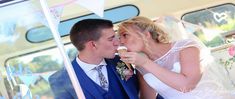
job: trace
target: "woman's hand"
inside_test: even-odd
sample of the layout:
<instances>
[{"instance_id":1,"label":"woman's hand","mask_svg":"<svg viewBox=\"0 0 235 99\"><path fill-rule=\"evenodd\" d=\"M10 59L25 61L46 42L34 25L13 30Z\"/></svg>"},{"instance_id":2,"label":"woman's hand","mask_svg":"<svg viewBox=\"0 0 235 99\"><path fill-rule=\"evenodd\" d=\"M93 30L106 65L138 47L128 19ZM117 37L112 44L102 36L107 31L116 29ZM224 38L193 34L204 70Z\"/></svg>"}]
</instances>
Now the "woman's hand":
<instances>
[{"instance_id":1,"label":"woman's hand","mask_svg":"<svg viewBox=\"0 0 235 99\"><path fill-rule=\"evenodd\" d=\"M133 65L139 66L143 66L145 64L149 61L151 60L149 58L145 56L140 54L141 53L131 52L122 52L124 53L120 53L121 60L126 63L135 64Z\"/></svg>"}]
</instances>

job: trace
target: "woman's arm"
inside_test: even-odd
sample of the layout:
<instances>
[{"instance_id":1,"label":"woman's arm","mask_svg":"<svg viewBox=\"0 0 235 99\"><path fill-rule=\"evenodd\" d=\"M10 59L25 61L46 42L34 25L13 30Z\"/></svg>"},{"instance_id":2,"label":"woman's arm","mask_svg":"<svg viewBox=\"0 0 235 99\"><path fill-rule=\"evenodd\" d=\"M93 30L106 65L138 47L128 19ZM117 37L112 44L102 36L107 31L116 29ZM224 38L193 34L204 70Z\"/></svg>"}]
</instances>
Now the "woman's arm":
<instances>
[{"instance_id":1,"label":"woman's arm","mask_svg":"<svg viewBox=\"0 0 235 99\"><path fill-rule=\"evenodd\" d=\"M202 74L201 75L200 64L200 52L198 48L194 47L191 47L181 50L180 54L180 58L181 72L179 73L173 72L169 70L164 68L159 65L148 59L142 66L145 69L153 74L160 80L169 86L173 87L174 88L179 91L183 92L187 92L195 88L195 87L201 78Z\"/></svg>"}]
</instances>

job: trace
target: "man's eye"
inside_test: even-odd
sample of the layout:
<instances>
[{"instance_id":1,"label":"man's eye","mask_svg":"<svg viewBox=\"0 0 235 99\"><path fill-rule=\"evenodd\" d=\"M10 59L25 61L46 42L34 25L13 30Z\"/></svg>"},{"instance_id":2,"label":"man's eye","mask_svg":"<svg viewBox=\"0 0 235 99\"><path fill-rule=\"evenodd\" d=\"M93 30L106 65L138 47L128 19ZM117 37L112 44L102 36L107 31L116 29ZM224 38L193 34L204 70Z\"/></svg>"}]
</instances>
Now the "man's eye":
<instances>
[{"instance_id":1,"label":"man's eye","mask_svg":"<svg viewBox=\"0 0 235 99\"><path fill-rule=\"evenodd\" d=\"M109 38L108 41L112 41L113 39L114 38Z\"/></svg>"},{"instance_id":2,"label":"man's eye","mask_svg":"<svg viewBox=\"0 0 235 99\"><path fill-rule=\"evenodd\" d=\"M116 38L114 37L110 38L109 37L108 41L112 41Z\"/></svg>"}]
</instances>

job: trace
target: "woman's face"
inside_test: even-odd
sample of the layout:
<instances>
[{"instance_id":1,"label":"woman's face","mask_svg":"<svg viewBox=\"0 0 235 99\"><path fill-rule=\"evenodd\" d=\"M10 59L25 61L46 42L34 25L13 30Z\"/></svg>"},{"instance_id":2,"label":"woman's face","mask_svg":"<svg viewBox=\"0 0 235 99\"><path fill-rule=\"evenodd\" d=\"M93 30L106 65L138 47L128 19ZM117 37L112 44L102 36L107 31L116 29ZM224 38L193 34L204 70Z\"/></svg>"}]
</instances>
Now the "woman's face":
<instances>
[{"instance_id":1,"label":"woman's face","mask_svg":"<svg viewBox=\"0 0 235 99\"><path fill-rule=\"evenodd\" d=\"M120 43L128 48L128 51L133 51L137 52L142 51L142 50L144 46L143 40L139 33L141 32L135 27L131 26L126 26L124 27L120 27L119 30L120 39Z\"/></svg>"}]
</instances>

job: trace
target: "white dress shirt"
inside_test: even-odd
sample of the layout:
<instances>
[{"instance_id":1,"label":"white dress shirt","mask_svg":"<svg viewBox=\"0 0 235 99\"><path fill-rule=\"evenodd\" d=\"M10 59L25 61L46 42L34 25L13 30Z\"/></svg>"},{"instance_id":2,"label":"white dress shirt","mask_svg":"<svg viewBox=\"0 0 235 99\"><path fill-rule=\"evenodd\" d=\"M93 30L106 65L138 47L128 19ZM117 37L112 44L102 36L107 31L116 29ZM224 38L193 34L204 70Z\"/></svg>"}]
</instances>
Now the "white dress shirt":
<instances>
[{"instance_id":1,"label":"white dress shirt","mask_svg":"<svg viewBox=\"0 0 235 99\"><path fill-rule=\"evenodd\" d=\"M96 67L101 66L99 65L104 65L102 68L102 72L106 79L109 85L108 78L108 77L106 65L107 65L104 59L101 61L102 62L97 65L95 64L90 64L83 62L82 62L77 56L76 61L80 66L89 78L95 82L96 84L100 85L100 81L97 70L93 69Z\"/></svg>"}]
</instances>

